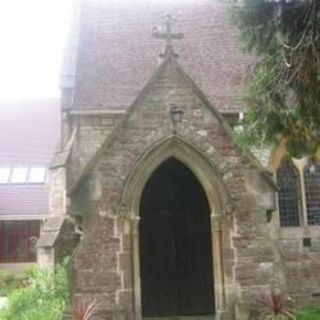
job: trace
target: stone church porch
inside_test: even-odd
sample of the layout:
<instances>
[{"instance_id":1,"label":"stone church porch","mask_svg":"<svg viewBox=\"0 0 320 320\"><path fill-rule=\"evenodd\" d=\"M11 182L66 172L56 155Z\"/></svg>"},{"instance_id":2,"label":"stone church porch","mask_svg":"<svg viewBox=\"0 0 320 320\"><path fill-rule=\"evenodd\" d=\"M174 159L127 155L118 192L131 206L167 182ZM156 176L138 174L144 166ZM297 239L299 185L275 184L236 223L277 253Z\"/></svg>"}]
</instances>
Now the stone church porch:
<instances>
[{"instance_id":1,"label":"stone church porch","mask_svg":"<svg viewBox=\"0 0 320 320\"><path fill-rule=\"evenodd\" d=\"M238 152L231 144L226 125L206 104L189 89L190 85L182 75L176 65L168 59L153 79L144 96L128 113L117 128L111 140L107 139L82 176L70 193L71 205L69 211L79 223L83 233L82 239L72 255L72 294L75 299L96 300L101 313L100 319L115 319L120 316L130 320L144 317L143 306L140 241L141 225L141 201L144 189L154 172L169 159L175 159L182 163L194 176L203 189L208 202L207 222L211 234L213 287L214 297L212 304L216 320L226 320L240 318L235 312L254 298L258 293L269 289L273 278L277 273L275 264L277 255L268 238L265 228L266 210L274 205L272 198L273 190L252 161ZM174 99L174 103L184 106L184 118L181 123L173 124L168 111L167 91L180 91L179 100ZM90 123L102 122L104 118L98 115L93 122L91 115ZM154 117L150 118L150 112L155 113ZM259 275L256 279L252 274ZM84 118L83 123L89 120Z\"/></svg>"},{"instance_id":2,"label":"stone church porch","mask_svg":"<svg viewBox=\"0 0 320 320\"><path fill-rule=\"evenodd\" d=\"M52 211L60 214L64 221L73 221L81 238L72 254L70 273L70 292L73 300L96 301L97 313L93 320L169 319L186 320L200 319L229 320L254 318L252 303L258 295L269 290L275 282L285 285L278 252L271 239L266 224L266 212L275 208L274 198L275 184L263 167L251 154L242 152L234 143L231 128L208 98L185 71L173 49L172 41L182 36L171 33L170 19L166 23L166 34L156 36L165 39L165 49L152 75L127 111L110 116L110 112L84 111L69 112L64 129L70 134L64 149L55 159L52 172L54 178L52 185ZM63 237L63 232L56 232L51 246L56 254L60 249L54 245Z\"/></svg>"}]
</instances>

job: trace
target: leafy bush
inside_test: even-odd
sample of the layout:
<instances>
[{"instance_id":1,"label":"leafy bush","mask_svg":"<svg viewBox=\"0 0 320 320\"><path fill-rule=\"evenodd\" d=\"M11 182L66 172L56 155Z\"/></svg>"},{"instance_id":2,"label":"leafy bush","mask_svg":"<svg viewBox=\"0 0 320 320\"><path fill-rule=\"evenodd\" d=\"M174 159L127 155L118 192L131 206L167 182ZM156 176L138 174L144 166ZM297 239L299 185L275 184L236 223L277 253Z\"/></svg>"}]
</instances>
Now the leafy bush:
<instances>
[{"instance_id":1,"label":"leafy bush","mask_svg":"<svg viewBox=\"0 0 320 320\"><path fill-rule=\"evenodd\" d=\"M26 276L27 282L26 286L12 291L8 296L8 307L0 311L0 320L60 320L64 311L68 297L66 274L65 267L61 266L52 271L45 271L37 268L33 268L27 271Z\"/></svg>"},{"instance_id":2,"label":"leafy bush","mask_svg":"<svg viewBox=\"0 0 320 320\"><path fill-rule=\"evenodd\" d=\"M0 297L9 295L11 291L19 288L23 287L26 279L26 275L15 275L9 272L2 270L0 270Z\"/></svg>"}]
</instances>

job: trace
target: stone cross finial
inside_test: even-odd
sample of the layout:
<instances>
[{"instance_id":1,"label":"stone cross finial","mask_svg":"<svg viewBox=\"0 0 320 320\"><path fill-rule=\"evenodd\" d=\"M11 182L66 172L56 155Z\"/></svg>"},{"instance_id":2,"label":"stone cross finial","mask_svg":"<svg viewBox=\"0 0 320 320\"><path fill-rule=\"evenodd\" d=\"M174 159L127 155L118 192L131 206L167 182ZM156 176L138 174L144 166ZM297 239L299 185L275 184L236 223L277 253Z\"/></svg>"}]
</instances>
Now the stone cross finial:
<instances>
[{"instance_id":1,"label":"stone cross finial","mask_svg":"<svg viewBox=\"0 0 320 320\"><path fill-rule=\"evenodd\" d=\"M164 55L167 56L173 54L174 54L172 43L172 40L178 40L183 38L183 34L181 33L173 33L172 30L172 25L175 21L171 15L167 14L165 16L166 21L165 22L164 28L160 28L156 27L153 28L153 36L158 39L162 39L165 40L165 51Z\"/></svg>"}]
</instances>

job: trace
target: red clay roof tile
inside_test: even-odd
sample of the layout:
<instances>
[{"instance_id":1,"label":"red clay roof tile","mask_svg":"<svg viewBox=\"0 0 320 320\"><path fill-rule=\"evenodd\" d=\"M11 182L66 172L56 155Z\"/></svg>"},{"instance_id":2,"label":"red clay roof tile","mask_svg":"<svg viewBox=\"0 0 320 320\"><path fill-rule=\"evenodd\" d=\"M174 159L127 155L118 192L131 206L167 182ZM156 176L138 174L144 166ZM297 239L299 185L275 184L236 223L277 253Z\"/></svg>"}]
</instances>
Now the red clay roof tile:
<instances>
[{"instance_id":1,"label":"red clay roof tile","mask_svg":"<svg viewBox=\"0 0 320 320\"><path fill-rule=\"evenodd\" d=\"M153 38L151 32L153 27L162 25L164 13L168 13L176 17L175 31L184 33L184 40L175 41L174 49L180 56L180 64L207 96L211 103L221 110L233 111L243 109L235 98L239 95L243 79L249 66L253 61L252 57L241 52L238 46L233 28L228 24L225 12L225 6L212 0L167 1L127 0L108 1L94 0L84 0L76 81L75 108L120 108L125 109L130 105L146 83L157 66L157 57L163 46L163 41Z\"/></svg>"}]
</instances>

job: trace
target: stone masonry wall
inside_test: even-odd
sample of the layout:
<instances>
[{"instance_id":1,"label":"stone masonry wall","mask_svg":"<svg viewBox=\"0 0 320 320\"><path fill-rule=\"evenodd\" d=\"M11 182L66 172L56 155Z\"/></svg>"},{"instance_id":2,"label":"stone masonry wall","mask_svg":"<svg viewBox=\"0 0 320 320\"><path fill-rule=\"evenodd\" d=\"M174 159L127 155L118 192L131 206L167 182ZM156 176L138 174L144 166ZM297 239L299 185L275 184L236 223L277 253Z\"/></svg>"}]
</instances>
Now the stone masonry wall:
<instances>
[{"instance_id":1,"label":"stone masonry wall","mask_svg":"<svg viewBox=\"0 0 320 320\"><path fill-rule=\"evenodd\" d=\"M67 176L69 188L73 183L75 178L101 146L103 142L123 116L121 113L104 113L106 114L89 115L91 114L79 115L72 115L72 120L73 126L78 126L77 136L72 149L71 157L68 163L68 174Z\"/></svg>"},{"instance_id":2,"label":"stone masonry wall","mask_svg":"<svg viewBox=\"0 0 320 320\"><path fill-rule=\"evenodd\" d=\"M220 182L227 190L226 196L234 210L223 217L223 249L222 253L224 262L227 311L222 319L235 319L234 311L236 302L247 303L255 298L257 290L264 290L269 287L274 268L276 253L273 246L267 241L266 234L259 225L265 225L263 208L258 205L256 196L249 187L248 172L252 172L253 166L232 144L231 139L211 111L195 93L195 89L184 79L174 66L170 64L159 74L157 79L129 116L125 124L101 156L88 181L83 182L89 189L89 196L90 205L83 214L84 237L73 255L73 296L96 300L99 312L95 319L114 319L116 314L131 319L133 315L132 252L132 213L121 215L121 196L128 177L134 169L139 158L160 141L175 135L180 136L204 156L212 166L217 168ZM169 103L174 103L184 109L183 121L174 129L169 114ZM80 157L85 157L86 150L90 150L90 141L81 140L78 150ZM92 126L99 119L92 117ZM71 201L77 201L75 196ZM87 132L93 131L88 127ZM253 272L258 276L252 277Z\"/></svg>"},{"instance_id":3,"label":"stone masonry wall","mask_svg":"<svg viewBox=\"0 0 320 320\"><path fill-rule=\"evenodd\" d=\"M66 214L67 209L66 186L66 171L64 167L52 169L50 171L50 188L49 209L50 215L62 215Z\"/></svg>"},{"instance_id":4,"label":"stone masonry wall","mask_svg":"<svg viewBox=\"0 0 320 320\"><path fill-rule=\"evenodd\" d=\"M288 286L288 293L293 302L295 308L302 306L314 304L314 305L319 306L320 302L320 237L315 235L312 236L307 234L303 235L298 229L293 237L284 237L277 239L277 244L282 254L285 270L285 274ZM310 246L304 242L304 239L310 239L311 241Z\"/></svg>"}]
</instances>

